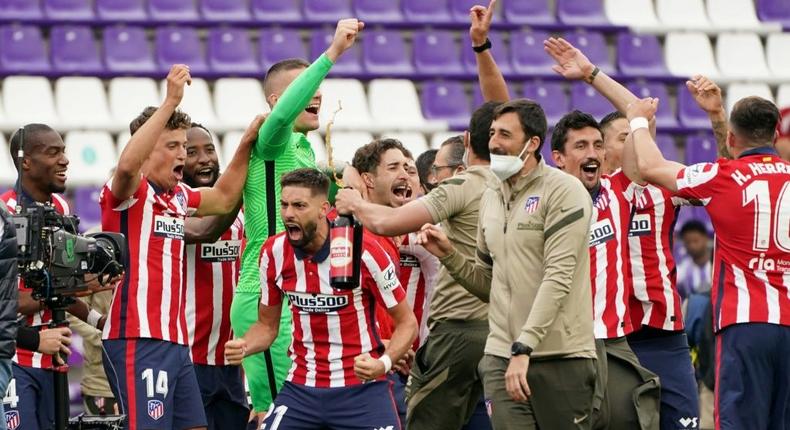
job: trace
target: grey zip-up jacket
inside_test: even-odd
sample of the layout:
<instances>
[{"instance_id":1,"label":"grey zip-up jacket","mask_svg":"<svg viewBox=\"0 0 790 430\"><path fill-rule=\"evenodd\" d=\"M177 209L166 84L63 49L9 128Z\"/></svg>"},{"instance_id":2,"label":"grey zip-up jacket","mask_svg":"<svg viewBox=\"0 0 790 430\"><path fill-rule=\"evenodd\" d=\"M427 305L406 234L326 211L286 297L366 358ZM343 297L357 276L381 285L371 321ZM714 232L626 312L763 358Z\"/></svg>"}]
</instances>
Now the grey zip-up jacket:
<instances>
[{"instance_id":1,"label":"grey zip-up jacket","mask_svg":"<svg viewBox=\"0 0 790 430\"><path fill-rule=\"evenodd\" d=\"M553 357L564 358L578 357L595 358L588 244L592 208L588 192L578 179L548 166L541 160L534 170L513 184L496 180L489 183L481 201L476 255L474 259L455 252L441 260L457 281L468 290L480 292L490 288L489 321L490 331L484 353L509 358L512 343L518 341L534 349L531 357L536 359Z\"/></svg>"}]
</instances>

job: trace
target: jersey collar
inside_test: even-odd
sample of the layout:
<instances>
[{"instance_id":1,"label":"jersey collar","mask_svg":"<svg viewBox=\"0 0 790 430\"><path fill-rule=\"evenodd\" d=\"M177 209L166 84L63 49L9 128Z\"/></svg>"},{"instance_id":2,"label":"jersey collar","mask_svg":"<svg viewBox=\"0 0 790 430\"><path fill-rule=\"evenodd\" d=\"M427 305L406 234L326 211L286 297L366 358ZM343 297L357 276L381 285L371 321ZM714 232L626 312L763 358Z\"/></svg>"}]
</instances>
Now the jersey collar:
<instances>
[{"instance_id":1,"label":"jersey collar","mask_svg":"<svg viewBox=\"0 0 790 430\"><path fill-rule=\"evenodd\" d=\"M319 264L323 262L328 258L330 250L330 234L328 234L326 239L324 243L320 249L316 253L311 256L299 248L294 247L294 254L298 260L304 260L310 258L315 262Z\"/></svg>"},{"instance_id":2,"label":"jersey collar","mask_svg":"<svg viewBox=\"0 0 790 430\"><path fill-rule=\"evenodd\" d=\"M22 206L28 207L32 204L40 203L35 201L33 197L26 191L24 187L18 187L18 180L13 189L17 202ZM53 200L51 194L48 201L43 203L48 203L53 204ZM21 189L21 195L16 195L16 190Z\"/></svg>"},{"instance_id":3,"label":"jersey collar","mask_svg":"<svg viewBox=\"0 0 790 430\"><path fill-rule=\"evenodd\" d=\"M745 151L740 154L738 158L739 159L749 156L758 155L773 155L778 156L778 152L772 147L766 146L761 147L752 148Z\"/></svg>"}]
</instances>

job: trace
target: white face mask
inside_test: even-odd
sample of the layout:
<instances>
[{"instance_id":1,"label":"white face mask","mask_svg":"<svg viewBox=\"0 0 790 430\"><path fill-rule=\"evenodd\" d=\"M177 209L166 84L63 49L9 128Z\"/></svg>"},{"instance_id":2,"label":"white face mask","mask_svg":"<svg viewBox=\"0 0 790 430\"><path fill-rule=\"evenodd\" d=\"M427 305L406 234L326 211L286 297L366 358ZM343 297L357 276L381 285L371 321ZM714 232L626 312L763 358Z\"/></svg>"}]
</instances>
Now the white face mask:
<instances>
[{"instance_id":1,"label":"white face mask","mask_svg":"<svg viewBox=\"0 0 790 430\"><path fill-rule=\"evenodd\" d=\"M518 156L490 154L490 169L494 175L498 177L503 182L511 177L520 171L525 163L529 158L529 153L523 161L520 157L526 152L528 145L528 141L524 148Z\"/></svg>"}]
</instances>

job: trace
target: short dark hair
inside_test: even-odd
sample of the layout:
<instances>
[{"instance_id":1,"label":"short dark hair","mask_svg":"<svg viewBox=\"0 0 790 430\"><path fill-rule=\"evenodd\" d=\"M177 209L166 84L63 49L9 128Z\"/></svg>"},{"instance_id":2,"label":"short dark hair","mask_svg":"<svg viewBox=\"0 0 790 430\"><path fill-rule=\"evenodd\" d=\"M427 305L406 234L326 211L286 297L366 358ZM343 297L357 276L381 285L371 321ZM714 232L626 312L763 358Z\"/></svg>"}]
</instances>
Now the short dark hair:
<instances>
[{"instance_id":1,"label":"short dark hair","mask_svg":"<svg viewBox=\"0 0 790 430\"><path fill-rule=\"evenodd\" d=\"M551 149L564 153L568 132L571 130L580 130L587 127L591 127L601 132L601 127L592 115L578 110L574 110L561 118L555 126L552 136Z\"/></svg>"},{"instance_id":2,"label":"short dark hair","mask_svg":"<svg viewBox=\"0 0 790 430\"><path fill-rule=\"evenodd\" d=\"M391 149L398 149L408 158L413 159L410 151L405 148L399 140L390 138L374 139L372 142L359 148L355 154L351 165L360 173L370 173L375 171L379 164L383 153Z\"/></svg>"},{"instance_id":3,"label":"short dark hair","mask_svg":"<svg viewBox=\"0 0 790 430\"><path fill-rule=\"evenodd\" d=\"M22 126L21 129L25 132L20 134L20 129L17 130L13 133L9 142L9 150L14 166L19 169L17 155L22 143L24 143L23 151L27 153L40 144L39 138L41 134L52 132L56 132L53 128L45 124L39 123L32 123Z\"/></svg>"},{"instance_id":4,"label":"short dark hair","mask_svg":"<svg viewBox=\"0 0 790 430\"><path fill-rule=\"evenodd\" d=\"M440 147L450 146L450 150L447 161L447 165L454 166L459 166L463 165L463 158L465 150L463 137L459 135L460 136L454 136L449 138L442 143Z\"/></svg>"},{"instance_id":5,"label":"short dark hair","mask_svg":"<svg viewBox=\"0 0 790 430\"><path fill-rule=\"evenodd\" d=\"M290 172L283 175L280 181L282 189L288 186L294 186L306 188L311 190L313 196L317 195L328 196L330 181L326 174L314 168L301 168Z\"/></svg>"},{"instance_id":6,"label":"short dark hair","mask_svg":"<svg viewBox=\"0 0 790 430\"><path fill-rule=\"evenodd\" d=\"M263 83L264 93L267 98L271 94L271 90L269 87L270 82L273 77L282 72L298 69L303 69L311 66L308 62L300 58L292 58L290 59L286 59L278 62L269 67L264 78Z\"/></svg>"},{"instance_id":7,"label":"short dark hair","mask_svg":"<svg viewBox=\"0 0 790 430\"><path fill-rule=\"evenodd\" d=\"M602 130L609 126L613 122L619 119L627 119L626 115L619 111L614 111L604 116L600 123L600 129Z\"/></svg>"},{"instance_id":8,"label":"short dark hair","mask_svg":"<svg viewBox=\"0 0 790 430\"><path fill-rule=\"evenodd\" d=\"M491 124L494 118L494 112L503 102L489 101L482 105L472 113L469 125L470 143L471 149L475 156L483 160L490 161L489 143L490 137L490 130Z\"/></svg>"},{"instance_id":9,"label":"short dark hair","mask_svg":"<svg viewBox=\"0 0 790 430\"><path fill-rule=\"evenodd\" d=\"M680 237L683 237L686 233L693 232L697 232L703 234L707 236L708 234L708 230L705 224L701 221L693 219L683 225L680 231Z\"/></svg>"},{"instance_id":10,"label":"short dark hair","mask_svg":"<svg viewBox=\"0 0 790 430\"><path fill-rule=\"evenodd\" d=\"M421 185L427 184L427 178L430 173L433 164L435 160L436 155L438 151L437 149L430 149L425 151L417 157L415 162L418 173L419 178Z\"/></svg>"},{"instance_id":11,"label":"short dark hair","mask_svg":"<svg viewBox=\"0 0 790 430\"><path fill-rule=\"evenodd\" d=\"M192 126L192 121L189 115L177 108L170 117L166 124L166 128L169 130L188 129ZM130 132L132 135L149 119L150 119L157 110L157 107L151 106L147 106L130 124Z\"/></svg>"},{"instance_id":12,"label":"short dark hair","mask_svg":"<svg viewBox=\"0 0 790 430\"><path fill-rule=\"evenodd\" d=\"M201 123L193 122L192 121L189 128L198 128L203 130L208 134L211 136L212 135L210 131L203 125Z\"/></svg>"},{"instance_id":13,"label":"short dark hair","mask_svg":"<svg viewBox=\"0 0 790 430\"><path fill-rule=\"evenodd\" d=\"M750 96L739 100L733 107L730 117L730 123L735 134L751 143L751 146L763 146L772 144L776 131L776 127L780 117L779 111L775 104L768 100L755 96Z\"/></svg>"},{"instance_id":14,"label":"short dark hair","mask_svg":"<svg viewBox=\"0 0 790 430\"><path fill-rule=\"evenodd\" d=\"M545 113L540 104L528 99L523 98L512 100L504 103L497 107L494 112L494 120L505 114L513 112L517 114L523 131L527 139L537 136L539 139L539 145L535 152L536 157L540 158L540 150L544 142L546 132L548 128Z\"/></svg>"}]
</instances>

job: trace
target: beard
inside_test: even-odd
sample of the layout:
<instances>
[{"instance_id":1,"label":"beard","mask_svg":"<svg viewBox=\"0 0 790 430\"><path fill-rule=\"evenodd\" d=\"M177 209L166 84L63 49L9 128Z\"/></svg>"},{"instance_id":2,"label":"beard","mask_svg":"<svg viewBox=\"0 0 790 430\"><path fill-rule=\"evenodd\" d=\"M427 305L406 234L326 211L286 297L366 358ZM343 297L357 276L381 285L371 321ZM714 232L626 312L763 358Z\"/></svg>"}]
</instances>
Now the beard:
<instances>
[{"instance_id":1,"label":"beard","mask_svg":"<svg viewBox=\"0 0 790 430\"><path fill-rule=\"evenodd\" d=\"M315 238L317 229L317 222L309 222L302 226L301 227L301 237L298 239L292 239L290 234L286 235L290 244L295 248L303 249L305 247Z\"/></svg>"}]
</instances>

